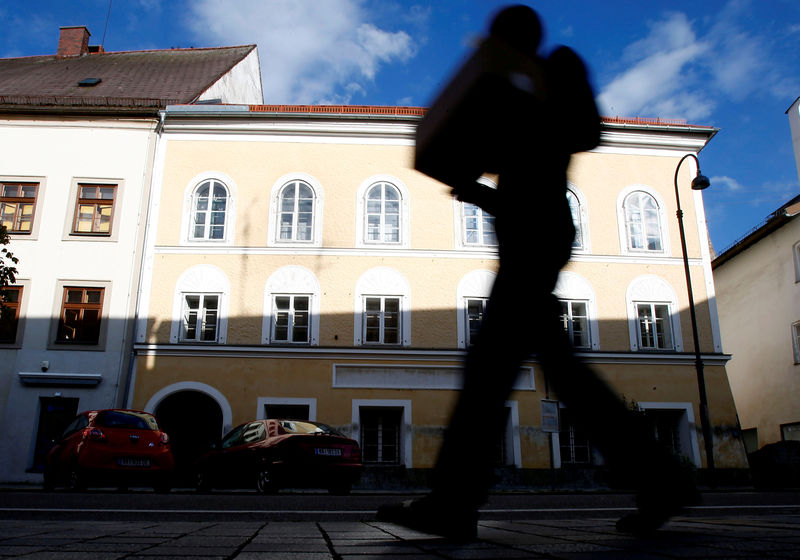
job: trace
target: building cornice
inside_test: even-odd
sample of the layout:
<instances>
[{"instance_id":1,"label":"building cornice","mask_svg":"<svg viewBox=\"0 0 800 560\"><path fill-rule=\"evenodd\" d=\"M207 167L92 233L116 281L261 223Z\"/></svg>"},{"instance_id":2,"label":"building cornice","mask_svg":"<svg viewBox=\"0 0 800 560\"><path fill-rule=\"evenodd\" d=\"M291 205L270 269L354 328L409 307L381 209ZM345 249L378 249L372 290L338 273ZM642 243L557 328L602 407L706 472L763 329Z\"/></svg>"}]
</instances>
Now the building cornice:
<instances>
[{"instance_id":1,"label":"building cornice","mask_svg":"<svg viewBox=\"0 0 800 560\"><path fill-rule=\"evenodd\" d=\"M257 346L179 344L141 344L134 344L134 352L140 356L196 358L232 358L339 360L374 360L398 362L437 362L445 364L453 363L462 364L467 351L454 349L375 348L331 347L291 347ZM576 352L578 356L586 362L592 364L669 365L679 365L694 366L695 354L691 353L601 352ZM708 353L701 356L707 366L723 366L732 356L728 354ZM534 358L530 362L537 363Z\"/></svg>"},{"instance_id":2,"label":"building cornice","mask_svg":"<svg viewBox=\"0 0 800 560\"><path fill-rule=\"evenodd\" d=\"M373 138L392 139L413 142L417 123L424 117L426 109L417 107L371 106L301 106L279 105L264 106L232 105L172 105L162 112L163 132L172 135L217 135L231 139L244 139L248 136L275 137L299 137L306 141L316 139ZM653 119L602 118L601 144L595 150L638 149L663 150L669 152L699 152L716 133L717 128Z\"/></svg>"}]
</instances>

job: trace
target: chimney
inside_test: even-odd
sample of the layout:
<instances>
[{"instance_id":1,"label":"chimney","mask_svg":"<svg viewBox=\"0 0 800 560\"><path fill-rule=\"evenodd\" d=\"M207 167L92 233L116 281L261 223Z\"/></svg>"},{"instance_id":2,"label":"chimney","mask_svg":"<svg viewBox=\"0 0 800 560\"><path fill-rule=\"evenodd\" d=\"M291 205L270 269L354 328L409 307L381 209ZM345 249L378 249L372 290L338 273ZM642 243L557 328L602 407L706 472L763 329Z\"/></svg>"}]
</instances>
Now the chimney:
<instances>
[{"instance_id":1,"label":"chimney","mask_svg":"<svg viewBox=\"0 0 800 560\"><path fill-rule=\"evenodd\" d=\"M85 55L89 53L89 48L88 44L90 33L88 29L84 26L72 26L68 27L60 27L60 34L58 48L56 57L75 57Z\"/></svg>"}]
</instances>

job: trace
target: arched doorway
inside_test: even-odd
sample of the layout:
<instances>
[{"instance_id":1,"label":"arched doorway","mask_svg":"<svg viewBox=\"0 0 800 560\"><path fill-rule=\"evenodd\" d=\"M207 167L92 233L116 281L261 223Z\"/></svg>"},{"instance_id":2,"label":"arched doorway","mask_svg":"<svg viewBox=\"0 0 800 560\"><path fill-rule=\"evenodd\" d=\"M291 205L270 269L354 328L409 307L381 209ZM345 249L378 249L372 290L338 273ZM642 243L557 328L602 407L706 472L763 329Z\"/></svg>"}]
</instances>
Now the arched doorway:
<instances>
[{"instance_id":1,"label":"arched doorway","mask_svg":"<svg viewBox=\"0 0 800 560\"><path fill-rule=\"evenodd\" d=\"M222 434L223 414L219 404L210 396L197 390L182 390L166 396L156 407L154 413L161 428L169 435L176 464L177 474L181 482L190 483L191 479L185 477L191 474L191 467L197 457L210 448L211 444L218 442Z\"/></svg>"}]
</instances>

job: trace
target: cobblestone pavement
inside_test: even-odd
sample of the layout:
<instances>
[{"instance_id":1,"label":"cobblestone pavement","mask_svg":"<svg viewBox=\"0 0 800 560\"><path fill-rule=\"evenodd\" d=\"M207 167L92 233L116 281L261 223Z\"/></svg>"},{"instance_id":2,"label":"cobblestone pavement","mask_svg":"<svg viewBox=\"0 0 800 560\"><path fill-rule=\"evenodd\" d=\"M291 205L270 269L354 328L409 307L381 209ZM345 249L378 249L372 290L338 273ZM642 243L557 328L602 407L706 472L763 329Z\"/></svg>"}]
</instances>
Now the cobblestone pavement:
<instances>
[{"instance_id":1,"label":"cobblestone pavement","mask_svg":"<svg viewBox=\"0 0 800 560\"><path fill-rule=\"evenodd\" d=\"M480 521L478 540L465 544L458 544L380 522L207 522L77 521L0 521L0 558L77 560L112 559L158 559L317 560L343 559L362 560L372 558L406 560L429 559L502 559L533 558L566 559L662 559L666 558L729 559L800 558L800 515L761 515L735 518L690 517L676 518L654 536L639 538L616 532L613 519Z\"/></svg>"}]
</instances>

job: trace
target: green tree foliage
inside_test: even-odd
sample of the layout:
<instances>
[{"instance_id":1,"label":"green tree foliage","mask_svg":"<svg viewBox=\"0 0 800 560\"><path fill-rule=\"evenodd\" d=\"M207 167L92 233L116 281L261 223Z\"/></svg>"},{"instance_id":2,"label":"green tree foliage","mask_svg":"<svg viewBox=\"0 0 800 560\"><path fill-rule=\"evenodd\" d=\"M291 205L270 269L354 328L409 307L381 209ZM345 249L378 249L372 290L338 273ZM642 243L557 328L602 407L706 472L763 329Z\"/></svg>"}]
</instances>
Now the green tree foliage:
<instances>
[{"instance_id":1,"label":"green tree foliage","mask_svg":"<svg viewBox=\"0 0 800 560\"><path fill-rule=\"evenodd\" d=\"M0 250L0 296L2 296L2 291L4 287L15 283L16 279L17 270L15 266L18 262L18 258L14 257L13 253L8 250L5 246L9 244L10 240L6 226L0 224L0 246L3 246ZM0 297L0 307L4 298Z\"/></svg>"}]
</instances>

